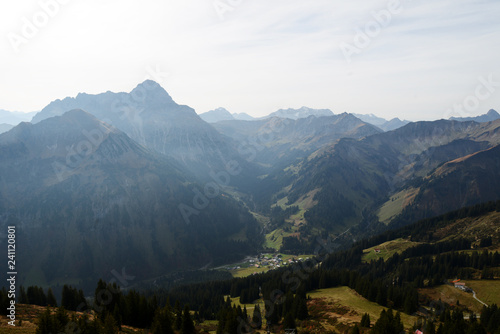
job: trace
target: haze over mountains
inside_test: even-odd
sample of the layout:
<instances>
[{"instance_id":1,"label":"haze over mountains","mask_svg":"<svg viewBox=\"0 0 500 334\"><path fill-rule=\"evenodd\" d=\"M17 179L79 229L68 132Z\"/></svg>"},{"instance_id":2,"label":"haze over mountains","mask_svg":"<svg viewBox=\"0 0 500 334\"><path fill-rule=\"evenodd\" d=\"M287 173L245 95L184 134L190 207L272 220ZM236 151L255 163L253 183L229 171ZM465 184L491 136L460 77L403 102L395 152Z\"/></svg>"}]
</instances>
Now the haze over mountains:
<instances>
[{"instance_id":1,"label":"haze over mountains","mask_svg":"<svg viewBox=\"0 0 500 334\"><path fill-rule=\"evenodd\" d=\"M201 114L200 115L201 118L208 123L215 123L220 121L229 120L254 120L255 118L245 113L236 114L236 113L232 114L226 109L221 107Z\"/></svg>"},{"instance_id":2,"label":"haze over mountains","mask_svg":"<svg viewBox=\"0 0 500 334\"><path fill-rule=\"evenodd\" d=\"M51 285L74 279L92 281L115 269L128 268L141 279L152 278L166 273L225 263L262 250L265 241L279 234L280 238L272 244L277 250L283 247L299 252L311 251L316 236L342 237L346 242L385 229L387 224L400 225L475 203L500 199L499 155L500 121L496 112L490 111L486 122L466 120L442 120L431 122L386 121L371 115L335 114L327 109L283 109L260 119L230 113L222 108L200 115L188 106L180 105L157 83L146 80L129 93L80 94L52 102L33 117L32 123L22 123L0 135L0 225L17 224L23 246L23 281Z\"/></svg>"},{"instance_id":3,"label":"haze over mountains","mask_svg":"<svg viewBox=\"0 0 500 334\"><path fill-rule=\"evenodd\" d=\"M290 109L281 109L266 116L258 118L255 118L247 114L232 114L224 108L219 108L200 114L200 117L208 123L214 123L231 120L258 120L275 117L296 120L313 116L319 117L322 116L332 116L335 114L329 109L313 109L304 106L298 109L288 108ZM402 121L398 118L394 118L390 120L383 119L372 114L351 114L364 122L365 122L376 126L384 131L390 131L396 129L409 123L409 121Z\"/></svg>"},{"instance_id":4,"label":"haze over mountains","mask_svg":"<svg viewBox=\"0 0 500 334\"><path fill-rule=\"evenodd\" d=\"M492 109L490 109L486 114L474 117L452 117L449 119L453 120L464 121L487 122L492 121L499 119L500 119L500 114L496 111Z\"/></svg>"},{"instance_id":5,"label":"haze over mountains","mask_svg":"<svg viewBox=\"0 0 500 334\"><path fill-rule=\"evenodd\" d=\"M123 132L81 110L72 110L60 116L52 117L34 124L23 123L7 133L0 135L1 207L2 224L15 224L19 229L18 241L27 246L18 252L26 257L22 265L23 279L31 282L36 279L47 283L65 276L92 280L114 268L127 267L142 278L158 275L174 269L187 269L213 262L233 260L254 248L258 239L257 224L252 216L229 197L219 196L199 205L193 204L197 189L203 189L190 174L186 174L181 165L164 156L157 155L131 139ZM179 205L196 207L185 220Z\"/></svg>"},{"instance_id":6,"label":"haze over mountains","mask_svg":"<svg viewBox=\"0 0 500 334\"><path fill-rule=\"evenodd\" d=\"M13 111L8 111L0 109L0 124L7 124L14 125L14 126L22 122L30 121L37 112L30 112L26 113Z\"/></svg>"},{"instance_id":7,"label":"haze over mountains","mask_svg":"<svg viewBox=\"0 0 500 334\"><path fill-rule=\"evenodd\" d=\"M24 112L13 112L0 109L0 133L6 132L11 129L15 126L22 122L29 122L36 113L37 112L22 113Z\"/></svg>"},{"instance_id":8,"label":"haze over mountains","mask_svg":"<svg viewBox=\"0 0 500 334\"><path fill-rule=\"evenodd\" d=\"M14 125L3 123L1 124L0 125L0 133L6 132L14 127Z\"/></svg>"},{"instance_id":9,"label":"haze over mountains","mask_svg":"<svg viewBox=\"0 0 500 334\"><path fill-rule=\"evenodd\" d=\"M310 116L306 118L299 118L295 119L274 117L253 121L222 121L212 124L219 132L234 139L239 143L240 153L263 166L267 166L273 169L283 167L298 158L304 158L326 144L332 143L341 138L362 138L382 131L374 126L363 122L350 114L345 113L340 115L322 116Z\"/></svg>"},{"instance_id":10,"label":"haze over mountains","mask_svg":"<svg viewBox=\"0 0 500 334\"><path fill-rule=\"evenodd\" d=\"M108 92L96 95L80 94L75 98L68 98L52 102L33 118L33 123L37 123L44 119L57 115L62 115L65 111L73 109L82 109L103 120L123 131L133 140L157 153L172 157L198 177L209 180L209 170L225 170L228 162L234 160L243 167L248 163L240 158L234 145L198 116L192 108L175 103L168 93L154 81L145 81L129 93L116 93ZM245 171L246 175L237 175L240 179L249 177L253 169L248 167Z\"/></svg>"}]
</instances>

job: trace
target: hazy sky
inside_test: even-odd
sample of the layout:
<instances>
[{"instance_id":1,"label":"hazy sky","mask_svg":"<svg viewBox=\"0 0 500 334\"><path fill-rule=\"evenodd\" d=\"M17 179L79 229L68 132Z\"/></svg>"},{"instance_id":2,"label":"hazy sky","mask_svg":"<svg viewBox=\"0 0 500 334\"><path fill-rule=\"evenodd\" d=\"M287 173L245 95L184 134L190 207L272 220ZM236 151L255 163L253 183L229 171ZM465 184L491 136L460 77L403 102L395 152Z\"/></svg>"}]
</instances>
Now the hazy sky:
<instances>
[{"instance_id":1,"label":"hazy sky","mask_svg":"<svg viewBox=\"0 0 500 334\"><path fill-rule=\"evenodd\" d=\"M129 91L146 78L152 78L161 84L178 103L190 105L199 113L222 106L235 113L245 112L260 117L281 108L328 108L335 112L372 113L387 118L398 117L412 120L447 118L452 114L466 116L482 114L492 108L500 110L500 0L475 0L394 1L362 0L348 1L326 0L89 0L24 0L0 2L0 109L27 111L40 110L52 100L75 95L80 92Z\"/></svg>"}]
</instances>

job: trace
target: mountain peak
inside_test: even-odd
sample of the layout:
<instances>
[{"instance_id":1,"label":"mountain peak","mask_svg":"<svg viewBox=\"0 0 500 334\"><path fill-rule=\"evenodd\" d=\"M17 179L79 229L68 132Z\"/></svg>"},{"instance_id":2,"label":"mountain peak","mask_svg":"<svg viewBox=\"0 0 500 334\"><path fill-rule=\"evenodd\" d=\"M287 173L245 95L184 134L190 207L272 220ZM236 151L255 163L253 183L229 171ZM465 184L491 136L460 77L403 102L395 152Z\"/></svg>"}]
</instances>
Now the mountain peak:
<instances>
[{"instance_id":1,"label":"mountain peak","mask_svg":"<svg viewBox=\"0 0 500 334\"><path fill-rule=\"evenodd\" d=\"M330 116L334 115L332 111L328 109L314 109L304 106L299 109L294 109L290 108L286 109L280 109L276 111L265 117L268 118L275 117L286 118L296 120L300 118L306 118L310 116L317 116L315 117L324 116Z\"/></svg>"},{"instance_id":2,"label":"mountain peak","mask_svg":"<svg viewBox=\"0 0 500 334\"><path fill-rule=\"evenodd\" d=\"M495 110L494 109L490 109L487 114L488 116L493 117L500 118L500 114Z\"/></svg>"},{"instance_id":3,"label":"mountain peak","mask_svg":"<svg viewBox=\"0 0 500 334\"><path fill-rule=\"evenodd\" d=\"M203 113L198 116L208 123L215 123L219 121L230 120L234 120L234 118L232 114L226 109L222 107L220 107L213 110Z\"/></svg>"},{"instance_id":4,"label":"mountain peak","mask_svg":"<svg viewBox=\"0 0 500 334\"><path fill-rule=\"evenodd\" d=\"M98 129L105 132L113 132L117 131L113 127L97 118L93 114L78 108L66 112L60 116L52 117L38 122L45 127L52 129L58 128L60 133L66 133L70 134L73 132L79 132L83 129L88 130L93 130Z\"/></svg>"},{"instance_id":5,"label":"mountain peak","mask_svg":"<svg viewBox=\"0 0 500 334\"><path fill-rule=\"evenodd\" d=\"M245 113L235 113L231 115L237 120L243 120L248 121L255 120L255 118Z\"/></svg>"},{"instance_id":6,"label":"mountain peak","mask_svg":"<svg viewBox=\"0 0 500 334\"><path fill-rule=\"evenodd\" d=\"M81 109L77 108L69 111L68 111L62 115L63 118L76 117L90 117L95 118L94 116L87 112Z\"/></svg>"},{"instance_id":7,"label":"mountain peak","mask_svg":"<svg viewBox=\"0 0 500 334\"><path fill-rule=\"evenodd\" d=\"M463 121L473 121L481 123L482 122L487 122L494 121L498 119L500 119L500 114L496 111L493 109L491 109L485 114L473 117L451 117L450 120Z\"/></svg>"},{"instance_id":8,"label":"mountain peak","mask_svg":"<svg viewBox=\"0 0 500 334\"><path fill-rule=\"evenodd\" d=\"M146 98L146 97L150 97L161 98L165 100L165 102L175 103L171 97L165 89L161 85L154 81L148 79L141 83L136 86L130 93L134 97L138 100L142 100Z\"/></svg>"},{"instance_id":9,"label":"mountain peak","mask_svg":"<svg viewBox=\"0 0 500 334\"><path fill-rule=\"evenodd\" d=\"M149 79L146 80L142 82L143 83L138 84L134 90L136 89L140 89L144 88L148 90L164 90L161 86L161 85L154 81Z\"/></svg>"},{"instance_id":10,"label":"mountain peak","mask_svg":"<svg viewBox=\"0 0 500 334\"><path fill-rule=\"evenodd\" d=\"M64 114L60 116L62 122L73 123L83 126L90 124L92 125L97 124L102 122L93 115L86 111L76 108L78 109L73 109L64 113Z\"/></svg>"}]
</instances>

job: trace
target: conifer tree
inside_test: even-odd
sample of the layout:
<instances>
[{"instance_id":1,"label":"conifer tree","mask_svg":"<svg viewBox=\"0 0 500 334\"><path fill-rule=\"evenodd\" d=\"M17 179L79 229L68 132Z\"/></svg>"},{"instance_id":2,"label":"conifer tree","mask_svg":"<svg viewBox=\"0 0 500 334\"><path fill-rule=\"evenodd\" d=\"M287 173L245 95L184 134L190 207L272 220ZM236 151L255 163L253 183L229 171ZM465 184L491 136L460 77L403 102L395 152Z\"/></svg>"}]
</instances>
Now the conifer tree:
<instances>
[{"instance_id":1,"label":"conifer tree","mask_svg":"<svg viewBox=\"0 0 500 334\"><path fill-rule=\"evenodd\" d=\"M261 311L259 305L255 305L255 306L252 317L252 326L255 328L260 329L262 326L262 316Z\"/></svg>"},{"instance_id":2,"label":"conifer tree","mask_svg":"<svg viewBox=\"0 0 500 334\"><path fill-rule=\"evenodd\" d=\"M247 312L246 305L244 305L243 314L242 318L243 318L246 323L248 320L248 314Z\"/></svg>"},{"instance_id":3,"label":"conifer tree","mask_svg":"<svg viewBox=\"0 0 500 334\"><path fill-rule=\"evenodd\" d=\"M284 330L285 329L296 329L296 325L294 317L292 313L293 312L288 312L285 316L283 323Z\"/></svg>"},{"instance_id":4,"label":"conifer tree","mask_svg":"<svg viewBox=\"0 0 500 334\"><path fill-rule=\"evenodd\" d=\"M175 320L174 327L176 330L180 330L182 326L182 312L179 301L177 300L176 299L175 308Z\"/></svg>"},{"instance_id":5,"label":"conifer tree","mask_svg":"<svg viewBox=\"0 0 500 334\"><path fill-rule=\"evenodd\" d=\"M57 307L57 302L55 297L51 288L49 288L47 294L47 302L48 306L55 307Z\"/></svg>"},{"instance_id":6,"label":"conifer tree","mask_svg":"<svg viewBox=\"0 0 500 334\"><path fill-rule=\"evenodd\" d=\"M172 326L172 317L170 309L167 303L167 306L163 308L156 311L153 321L151 329L153 334L174 334Z\"/></svg>"},{"instance_id":7,"label":"conifer tree","mask_svg":"<svg viewBox=\"0 0 500 334\"><path fill-rule=\"evenodd\" d=\"M362 316L361 320L361 324L360 322L361 327L369 328L371 325L370 321L371 323L370 317L368 313L366 313Z\"/></svg>"},{"instance_id":8,"label":"conifer tree","mask_svg":"<svg viewBox=\"0 0 500 334\"><path fill-rule=\"evenodd\" d=\"M104 334L114 334L118 332L118 330L116 322L113 316L109 313L107 313L104 320L103 329L101 333Z\"/></svg>"},{"instance_id":9,"label":"conifer tree","mask_svg":"<svg viewBox=\"0 0 500 334\"><path fill-rule=\"evenodd\" d=\"M196 332L195 327L190 315L190 310L188 306L186 305L184 309L184 312L182 318L182 328L181 333L184 334L195 334Z\"/></svg>"},{"instance_id":10,"label":"conifer tree","mask_svg":"<svg viewBox=\"0 0 500 334\"><path fill-rule=\"evenodd\" d=\"M18 303L21 304L28 304L29 301L28 300L25 288L21 285L20 287L19 294L19 299Z\"/></svg>"}]
</instances>

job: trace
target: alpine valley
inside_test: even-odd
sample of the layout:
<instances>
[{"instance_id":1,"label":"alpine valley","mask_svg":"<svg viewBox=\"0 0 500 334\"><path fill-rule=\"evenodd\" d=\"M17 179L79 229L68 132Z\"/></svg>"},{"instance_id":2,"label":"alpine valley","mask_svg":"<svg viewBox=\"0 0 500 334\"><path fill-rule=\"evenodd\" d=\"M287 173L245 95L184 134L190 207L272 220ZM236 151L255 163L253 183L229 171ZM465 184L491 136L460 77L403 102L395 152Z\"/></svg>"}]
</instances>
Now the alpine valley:
<instances>
[{"instance_id":1,"label":"alpine valley","mask_svg":"<svg viewBox=\"0 0 500 334\"><path fill-rule=\"evenodd\" d=\"M28 122L19 120L18 114L2 111L0 146L0 247L7 249L7 226L16 226L18 285L57 289L71 284L91 296L96 282L102 278L147 291L158 288L153 311L141 304L151 317L126 324L145 329L164 314L154 308L171 298L190 305L200 323L205 319L217 319L224 329L239 313L230 305L249 305L279 287L287 298L265 322L295 327L294 319L306 321L297 326L310 332L349 332L365 312L376 318L384 306L405 312L403 323L406 330L417 321L420 306L434 298L431 288L458 275L472 279L485 274L490 278L498 277L500 261L490 253L499 247L497 203L500 198L500 115L494 110L476 118L410 122L397 119L387 120L368 114L335 113L328 109L281 109L261 119L220 108L198 115L191 107L177 104L157 82L147 80L128 93L80 94L51 102ZM342 297L368 301L379 306L354 311L351 321L326 324L320 310L329 299L326 288L337 289ZM316 257L296 292L278 284L284 262L293 263ZM442 260L437 254L453 250L465 251L443 272L422 269L422 277L405 267L411 261L415 266ZM484 264L460 267L471 248L486 249ZM119 295L120 306L108 309L117 319L130 310L126 295ZM390 249L384 258L369 258L383 247ZM392 310L379 316L393 320ZM428 255L420 262L412 258L417 255ZM99 281L99 286L106 290L106 283Z\"/></svg>"}]
</instances>

